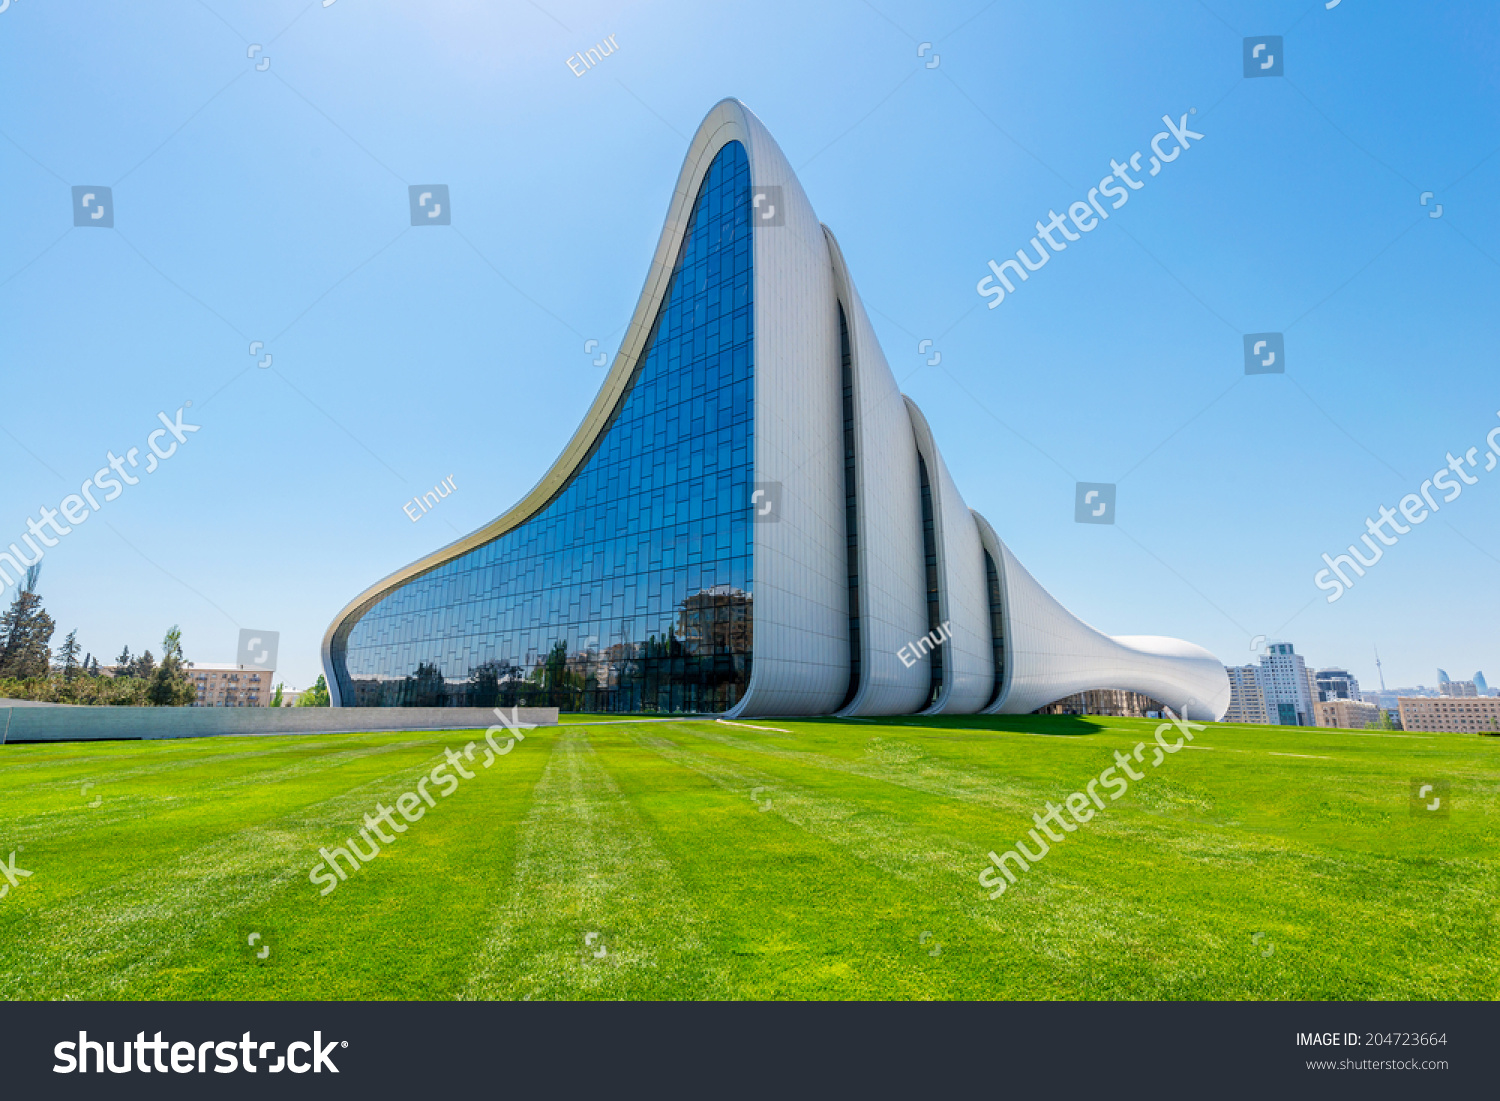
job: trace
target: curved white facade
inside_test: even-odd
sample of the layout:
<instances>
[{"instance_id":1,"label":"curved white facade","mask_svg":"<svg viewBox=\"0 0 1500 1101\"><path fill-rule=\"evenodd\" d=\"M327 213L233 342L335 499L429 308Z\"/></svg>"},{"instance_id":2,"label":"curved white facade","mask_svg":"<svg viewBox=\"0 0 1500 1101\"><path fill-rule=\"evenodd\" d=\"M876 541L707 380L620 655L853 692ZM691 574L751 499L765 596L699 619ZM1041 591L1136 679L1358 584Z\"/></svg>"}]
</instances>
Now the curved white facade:
<instances>
[{"instance_id":1,"label":"curved white facade","mask_svg":"<svg viewBox=\"0 0 1500 1101\"><path fill-rule=\"evenodd\" d=\"M848 616L842 449L830 442L842 439L841 388L838 383L839 331L833 273L822 227L786 159L761 122L736 100L725 100L709 115L723 114L741 134L748 155L752 188L780 187L783 224L754 230L755 332L755 482L780 485L776 522L755 524L754 657L750 685L736 713L816 714L833 712L842 702L848 681ZM711 141L703 154L710 159L719 150Z\"/></svg>"},{"instance_id":2,"label":"curved white facade","mask_svg":"<svg viewBox=\"0 0 1500 1101\"><path fill-rule=\"evenodd\" d=\"M995 561L1003 583L1007 665L1000 697L985 713L1025 714L1063 697L1091 689L1121 689L1149 695L1182 715L1218 721L1229 708L1230 688L1225 667L1208 651L1189 642L1157 636L1106 636L1073 615L1049 594L1011 553L984 518L972 512L985 548Z\"/></svg>"},{"instance_id":3,"label":"curved white facade","mask_svg":"<svg viewBox=\"0 0 1500 1101\"><path fill-rule=\"evenodd\" d=\"M837 292L847 319L852 378L856 464L857 561L860 579L861 679L853 698L841 714L854 717L913 713L925 707L930 691L930 660L926 655L900 657L901 649L928 632L920 487L915 436L904 398L886 361L864 307L849 278L837 241L824 227Z\"/></svg>"},{"instance_id":4,"label":"curved white facade","mask_svg":"<svg viewBox=\"0 0 1500 1101\"><path fill-rule=\"evenodd\" d=\"M775 521L753 525L753 655L748 684L729 716L1025 713L1088 688L1139 691L1195 718L1220 719L1229 706L1228 674L1210 653L1187 642L1146 636L1108 637L1089 627L1058 604L1015 559L984 520L966 506L923 414L900 393L833 235L821 225L786 158L759 120L736 99L715 105L692 140L643 292L616 361L587 417L555 465L526 499L492 524L393 575L352 601L329 628L323 651L336 704L341 704L333 650L366 610L407 583L525 524L576 475L623 400L662 306L699 189L716 157L731 141L744 146L756 202L752 223L779 204L752 233L754 305L754 482L771 490ZM845 320L851 417L845 416L845 346L839 316ZM923 471L932 531L924 535ZM846 446L853 446L853 464L846 472ZM930 653L923 637L942 639ZM986 561L994 563L995 593Z\"/></svg>"},{"instance_id":5,"label":"curved white facade","mask_svg":"<svg viewBox=\"0 0 1500 1101\"><path fill-rule=\"evenodd\" d=\"M942 687L927 714L968 714L978 712L991 698L995 681L989 622L987 585L978 529L938 451L925 417L909 397L905 401L916 439L916 446L929 477L934 524L940 614L938 618L949 638L943 642Z\"/></svg>"}]
</instances>

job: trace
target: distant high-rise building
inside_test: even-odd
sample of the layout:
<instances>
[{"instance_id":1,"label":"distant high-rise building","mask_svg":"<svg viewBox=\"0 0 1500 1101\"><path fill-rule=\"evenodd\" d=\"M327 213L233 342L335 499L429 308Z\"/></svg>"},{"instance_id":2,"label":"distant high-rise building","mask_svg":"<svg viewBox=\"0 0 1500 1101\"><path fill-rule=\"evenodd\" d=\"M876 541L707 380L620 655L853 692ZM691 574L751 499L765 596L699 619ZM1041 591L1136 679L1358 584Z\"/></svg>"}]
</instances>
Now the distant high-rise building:
<instances>
[{"instance_id":1,"label":"distant high-rise building","mask_svg":"<svg viewBox=\"0 0 1500 1101\"><path fill-rule=\"evenodd\" d=\"M1321 702L1339 699L1361 701L1361 693L1357 679L1347 670L1339 668L1329 668L1316 671L1314 677L1317 693L1317 701Z\"/></svg>"},{"instance_id":2,"label":"distant high-rise building","mask_svg":"<svg viewBox=\"0 0 1500 1101\"><path fill-rule=\"evenodd\" d=\"M1481 695L1475 681L1456 681L1451 679L1440 684L1441 694L1450 697L1476 697Z\"/></svg>"},{"instance_id":3,"label":"distant high-rise building","mask_svg":"<svg viewBox=\"0 0 1500 1101\"><path fill-rule=\"evenodd\" d=\"M1231 701L1223 721L1233 723L1253 723L1264 724L1269 722L1264 698L1259 681L1259 670L1257 666L1248 664L1241 666L1226 667L1231 689Z\"/></svg>"},{"instance_id":4,"label":"distant high-rise building","mask_svg":"<svg viewBox=\"0 0 1500 1101\"><path fill-rule=\"evenodd\" d=\"M1269 721L1274 724L1285 725L1310 726L1316 725L1317 690L1302 656L1296 654L1291 643L1270 643L1262 653L1258 673L1258 679Z\"/></svg>"},{"instance_id":5,"label":"distant high-rise building","mask_svg":"<svg viewBox=\"0 0 1500 1101\"><path fill-rule=\"evenodd\" d=\"M1492 693L1487 683L1481 670L1476 672L1473 677L1473 681L1478 691L1481 696L1488 696Z\"/></svg>"}]
</instances>

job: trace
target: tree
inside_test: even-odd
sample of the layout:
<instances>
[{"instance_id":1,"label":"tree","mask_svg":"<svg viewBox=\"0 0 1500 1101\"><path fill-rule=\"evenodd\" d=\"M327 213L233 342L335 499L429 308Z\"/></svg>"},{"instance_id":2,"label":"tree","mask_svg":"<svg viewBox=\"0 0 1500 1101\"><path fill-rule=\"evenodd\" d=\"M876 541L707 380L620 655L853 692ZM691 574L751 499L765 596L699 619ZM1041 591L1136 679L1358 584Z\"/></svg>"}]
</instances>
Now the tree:
<instances>
[{"instance_id":1,"label":"tree","mask_svg":"<svg viewBox=\"0 0 1500 1101\"><path fill-rule=\"evenodd\" d=\"M549 652L544 664L544 686L548 692L553 692L565 686L566 676L567 650L564 640L557 640Z\"/></svg>"},{"instance_id":2,"label":"tree","mask_svg":"<svg viewBox=\"0 0 1500 1101\"><path fill-rule=\"evenodd\" d=\"M467 706L492 707L501 702L501 694L511 688L513 683L524 681L525 671L507 658L483 663L471 669L467 689Z\"/></svg>"},{"instance_id":3,"label":"tree","mask_svg":"<svg viewBox=\"0 0 1500 1101\"><path fill-rule=\"evenodd\" d=\"M132 662L130 675L143 680L150 680L156 669L156 662L149 648Z\"/></svg>"},{"instance_id":4,"label":"tree","mask_svg":"<svg viewBox=\"0 0 1500 1101\"><path fill-rule=\"evenodd\" d=\"M273 694L270 703L271 707L279 708L284 706L284 698L283 694L284 690L284 682L278 682L274 687Z\"/></svg>"},{"instance_id":5,"label":"tree","mask_svg":"<svg viewBox=\"0 0 1500 1101\"><path fill-rule=\"evenodd\" d=\"M59 664L61 672L65 681L72 681L77 674L79 668L78 655L80 648L76 638L76 628L65 637L64 642L58 651Z\"/></svg>"},{"instance_id":6,"label":"tree","mask_svg":"<svg viewBox=\"0 0 1500 1101\"><path fill-rule=\"evenodd\" d=\"M327 707L331 705L331 699L324 675L320 673L313 686L303 692L297 702L296 706L303 707Z\"/></svg>"},{"instance_id":7,"label":"tree","mask_svg":"<svg viewBox=\"0 0 1500 1101\"><path fill-rule=\"evenodd\" d=\"M118 677L127 677L133 675L134 659L131 654L128 645L123 647L121 654L115 660L113 676Z\"/></svg>"},{"instance_id":8,"label":"tree","mask_svg":"<svg viewBox=\"0 0 1500 1101\"><path fill-rule=\"evenodd\" d=\"M414 675L403 678L403 702L406 706L429 707L445 706L446 682L442 673L435 663L419 662Z\"/></svg>"},{"instance_id":9,"label":"tree","mask_svg":"<svg viewBox=\"0 0 1500 1101\"><path fill-rule=\"evenodd\" d=\"M182 650L180 628L174 625L167 633L163 641L164 652L160 665L155 667L149 678L150 684L146 693L146 701L153 706L184 706L196 701L196 692L188 672L192 664L185 661ZM149 651L143 657L143 661L150 656Z\"/></svg>"},{"instance_id":10,"label":"tree","mask_svg":"<svg viewBox=\"0 0 1500 1101\"><path fill-rule=\"evenodd\" d=\"M0 619L0 678L28 679L47 676L51 663L50 641L55 627L53 620L43 609L40 597L35 590L40 564L27 568L22 588L17 593L10 607Z\"/></svg>"},{"instance_id":11,"label":"tree","mask_svg":"<svg viewBox=\"0 0 1500 1101\"><path fill-rule=\"evenodd\" d=\"M579 706L584 681L582 675L568 670L568 654L565 641L557 640L549 651L543 663L539 664L538 669L547 704L561 706L568 710ZM665 656L665 645L662 652Z\"/></svg>"}]
</instances>

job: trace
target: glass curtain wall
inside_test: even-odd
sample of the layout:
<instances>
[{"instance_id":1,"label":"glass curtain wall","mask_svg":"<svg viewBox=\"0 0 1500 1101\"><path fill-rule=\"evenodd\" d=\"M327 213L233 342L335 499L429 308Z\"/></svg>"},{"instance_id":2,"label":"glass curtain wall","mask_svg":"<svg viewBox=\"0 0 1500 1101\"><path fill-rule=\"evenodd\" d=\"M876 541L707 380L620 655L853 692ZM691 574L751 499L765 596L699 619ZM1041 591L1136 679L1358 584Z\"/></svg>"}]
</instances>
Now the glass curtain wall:
<instances>
[{"instance_id":1,"label":"glass curtain wall","mask_svg":"<svg viewBox=\"0 0 1500 1101\"><path fill-rule=\"evenodd\" d=\"M753 468L753 285L749 165L742 145L732 141L718 153L699 191L666 296L626 394L581 469L546 506L516 529L396 587L340 628L331 649L344 703L356 706L558 706L566 710L629 712L719 712L736 704L749 683L753 635L750 487Z\"/></svg>"}]
</instances>

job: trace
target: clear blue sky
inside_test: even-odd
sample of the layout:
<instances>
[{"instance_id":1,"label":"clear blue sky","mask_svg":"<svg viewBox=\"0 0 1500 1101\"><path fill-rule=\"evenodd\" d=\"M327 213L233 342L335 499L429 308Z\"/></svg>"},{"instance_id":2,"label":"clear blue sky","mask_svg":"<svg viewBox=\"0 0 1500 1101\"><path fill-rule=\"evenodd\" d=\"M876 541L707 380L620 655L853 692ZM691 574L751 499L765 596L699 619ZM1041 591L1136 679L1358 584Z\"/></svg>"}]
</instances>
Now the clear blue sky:
<instances>
[{"instance_id":1,"label":"clear blue sky","mask_svg":"<svg viewBox=\"0 0 1500 1101\"><path fill-rule=\"evenodd\" d=\"M1137 3L644 3L163 0L149 5L13 0L0 18L0 544L148 434L188 399L198 431L174 455L48 551L40 587L59 626L108 661L123 644L156 650L167 626L181 623L190 659L232 661L238 626L281 631L281 671L297 687L317 676L320 638L334 614L369 583L506 510L538 479L575 429L602 378L583 341L614 351L641 286L689 137L716 100L733 94L764 119L840 242L898 378L924 410L964 495L1062 602L1105 632L1179 635L1240 663L1257 634L1291 640L1313 665L1347 664L1371 687L1378 644L1391 686L1484 670L1500 682L1500 469L1407 535L1339 602L1327 605L1312 576L1374 516L1500 424L1500 211L1486 196L1500 173L1500 11L1494 4L1190 0ZM1188 109L1203 139L993 311L974 284L1064 207ZM1285 331L1287 374L1244 376L1241 334ZM1117 526L1074 523L1075 481L1118 482ZM409 228L407 185L448 184L452 226ZM115 229L71 228L72 185L111 186ZM1283 34L1285 77L1244 79L1242 37ZM401 505L452 474L456 491L416 524ZM565 59L612 34L620 49L579 78Z\"/></svg>"}]
</instances>

